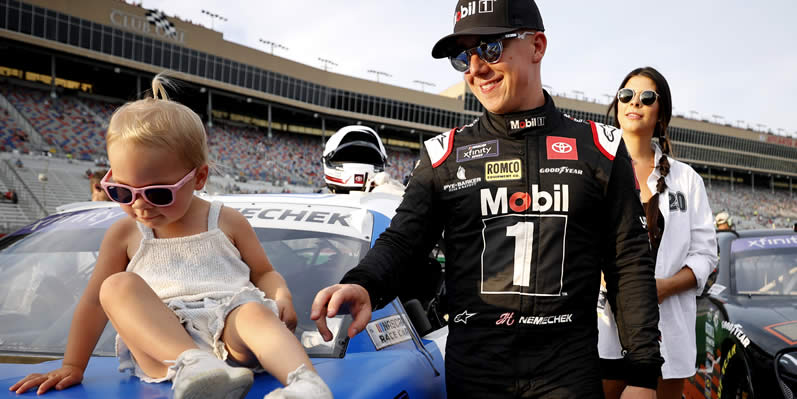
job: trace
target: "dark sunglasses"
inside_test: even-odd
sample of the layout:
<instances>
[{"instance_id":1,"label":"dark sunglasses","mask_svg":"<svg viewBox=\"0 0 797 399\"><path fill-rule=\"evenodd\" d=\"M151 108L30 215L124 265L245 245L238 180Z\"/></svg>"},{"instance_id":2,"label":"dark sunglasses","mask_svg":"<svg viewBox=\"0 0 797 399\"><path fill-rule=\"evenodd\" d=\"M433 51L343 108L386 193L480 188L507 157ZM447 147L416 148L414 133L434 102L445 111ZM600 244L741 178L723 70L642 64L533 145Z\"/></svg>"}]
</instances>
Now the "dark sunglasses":
<instances>
[{"instance_id":1,"label":"dark sunglasses","mask_svg":"<svg viewBox=\"0 0 797 399\"><path fill-rule=\"evenodd\" d=\"M647 106L654 104L659 96L659 94L654 91L650 90L643 90L639 95L639 101L643 104ZM617 93L617 99L622 103L629 103L633 99L636 94L635 90L628 88L621 88Z\"/></svg>"},{"instance_id":2,"label":"dark sunglasses","mask_svg":"<svg viewBox=\"0 0 797 399\"><path fill-rule=\"evenodd\" d=\"M503 50L503 40L512 38L523 39L530 34L536 33L532 31L518 33L509 33L488 42L483 41L477 46L463 51L456 56L449 57L451 63L455 70L462 72L468 71L471 57L474 53L478 55L480 59L490 64L494 64L500 61Z\"/></svg>"}]
</instances>

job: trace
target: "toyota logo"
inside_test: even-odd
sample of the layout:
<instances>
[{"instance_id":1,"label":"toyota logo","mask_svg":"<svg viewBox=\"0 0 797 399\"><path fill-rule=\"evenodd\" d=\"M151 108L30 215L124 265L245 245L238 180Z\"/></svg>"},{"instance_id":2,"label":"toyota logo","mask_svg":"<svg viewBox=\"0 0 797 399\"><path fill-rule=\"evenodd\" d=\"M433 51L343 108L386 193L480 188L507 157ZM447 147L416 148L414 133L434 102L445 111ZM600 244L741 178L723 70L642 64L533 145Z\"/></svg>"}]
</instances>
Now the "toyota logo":
<instances>
[{"instance_id":1,"label":"toyota logo","mask_svg":"<svg viewBox=\"0 0 797 399\"><path fill-rule=\"evenodd\" d=\"M551 145L552 150L557 153L564 154L570 153L573 149L571 145L567 143L563 142L556 142Z\"/></svg>"}]
</instances>

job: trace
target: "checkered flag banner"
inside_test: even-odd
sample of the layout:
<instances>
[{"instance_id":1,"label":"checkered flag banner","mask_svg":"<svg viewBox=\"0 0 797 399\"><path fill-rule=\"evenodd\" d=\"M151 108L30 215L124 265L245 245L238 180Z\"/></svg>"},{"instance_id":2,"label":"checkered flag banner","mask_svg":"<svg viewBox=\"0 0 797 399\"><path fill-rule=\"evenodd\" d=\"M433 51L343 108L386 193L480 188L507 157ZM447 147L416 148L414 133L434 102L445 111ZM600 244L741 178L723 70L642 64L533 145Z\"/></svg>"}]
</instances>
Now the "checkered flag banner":
<instances>
[{"instance_id":1,"label":"checkered flag banner","mask_svg":"<svg viewBox=\"0 0 797 399\"><path fill-rule=\"evenodd\" d=\"M146 16L147 21L151 24L162 29L163 32L168 36L172 37L176 35L176 29L174 25L168 20L166 16L162 11L156 10L148 10Z\"/></svg>"}]
</instances>

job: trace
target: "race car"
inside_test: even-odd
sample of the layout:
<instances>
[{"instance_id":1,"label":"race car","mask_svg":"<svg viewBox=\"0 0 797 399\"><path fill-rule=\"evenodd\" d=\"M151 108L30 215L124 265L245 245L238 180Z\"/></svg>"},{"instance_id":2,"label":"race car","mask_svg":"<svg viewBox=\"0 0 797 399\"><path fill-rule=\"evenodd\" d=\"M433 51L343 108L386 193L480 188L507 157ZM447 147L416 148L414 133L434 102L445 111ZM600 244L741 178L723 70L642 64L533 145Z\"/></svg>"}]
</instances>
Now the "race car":
<instances>
[{"instance_id":1,"label":"race car","mask_svg":"<svg viewBox=\"0 0 797 399\"><path fill-rule=\"evenodd\" d=\"M401 295L406 302L396 299L387 306L374 312L366 329L350 340L345 333L352 320L351 315L340 315L327 320L335 339L324 342L310 317L310 307L315 295L320 289L338 282L346 271L355 266L390 222L401 197L387 194L358 192L345 195L239 195L207 197L237 210L248 218L271 262L287 281L299 319L295 334L308 353L315 367L337 398L445 398L444 351L448 328L439 323L432 326L424 309L435 308L426 297L422 307L417 300ZM0 240L0 388L0 397L18 397L9 387L27 374L45 372L60 367L73 312L92 272L105 230L118 219L127 217L117 204L96 202L75 205L60 213L42 219ZM62 391L50 391L45 394L52 398L161 398L171 396L171 383L149 384L117 371L119 364L114 352L115 332L109 322L98 342L81 384ZM248 398L259 398L281 385L276 379L265 373L257 374ZM35 396L35 388L23 395ZM444 319L436 315L431 320Z\"/></svg>"},{"instance_id":2,"label":"race car","mask_svg":"<svg viewBox=\"0 0 797 399\"><path fill-rule=\"evenodd\" d=\"M686 382L685 398L745 398L749 399L792 398L797 391L797 231L787 230L757 230L759 231L717 232L720 259L715 281L697 300L696 340L697 350L697 374Z\"/></svg>"}]
</instances>

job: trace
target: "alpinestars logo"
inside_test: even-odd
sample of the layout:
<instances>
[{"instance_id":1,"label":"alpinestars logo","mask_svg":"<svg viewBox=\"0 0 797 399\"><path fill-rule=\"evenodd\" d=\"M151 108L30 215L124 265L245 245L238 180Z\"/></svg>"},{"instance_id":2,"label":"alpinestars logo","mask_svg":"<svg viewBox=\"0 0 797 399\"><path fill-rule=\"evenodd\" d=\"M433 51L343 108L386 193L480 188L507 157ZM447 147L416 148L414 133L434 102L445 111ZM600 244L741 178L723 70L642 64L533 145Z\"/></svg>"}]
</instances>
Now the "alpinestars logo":
<instances>
[{"instance_id":1,"label":"alpinestars logo","mask_svg":"<svg viewBox=\"0 0 797 399\"><path fill-rule=\"evenodd\" d=\"M493 13L493 3L498 0L479 0L477 1L472 1L468 2L466 6L460 6L460 10L457 11L455 15L455 24L461 20L465 18L473 15L477 13Z\"/></svg>"},{"instance_id":2,"label":"alpinestars logo","mask_svg":"<svg viewBox=\"0 0 797 399\"><path fill-rule=\"evenodd\" d=\"M569 212L569 192L568 185L563 185L555 184L553 194L545 191L540 191L538 184L532 184L531 193L521 192L516 192L509 196L506 187L498 188L494 196L492 194L490 189L485 188L480 190L481 200L481 210L482 216L500 215L509 213L509 210L518 213L524 212L530 208L535 212L545 212L549 211L560 212Z\"/></svg>"},{"instance_id":3,"label":"alpinestars logo","mask_svg":"<svg viewBox=\"0 0 797 399\"><path fill-rule=\"evenodd\" d=\"M454 320L455 323L458 323L467 324L469 318L477 314L475 313L470 313L466 310L461 313L457 315L456 316Z\"/></svg>"}]
</instances>

